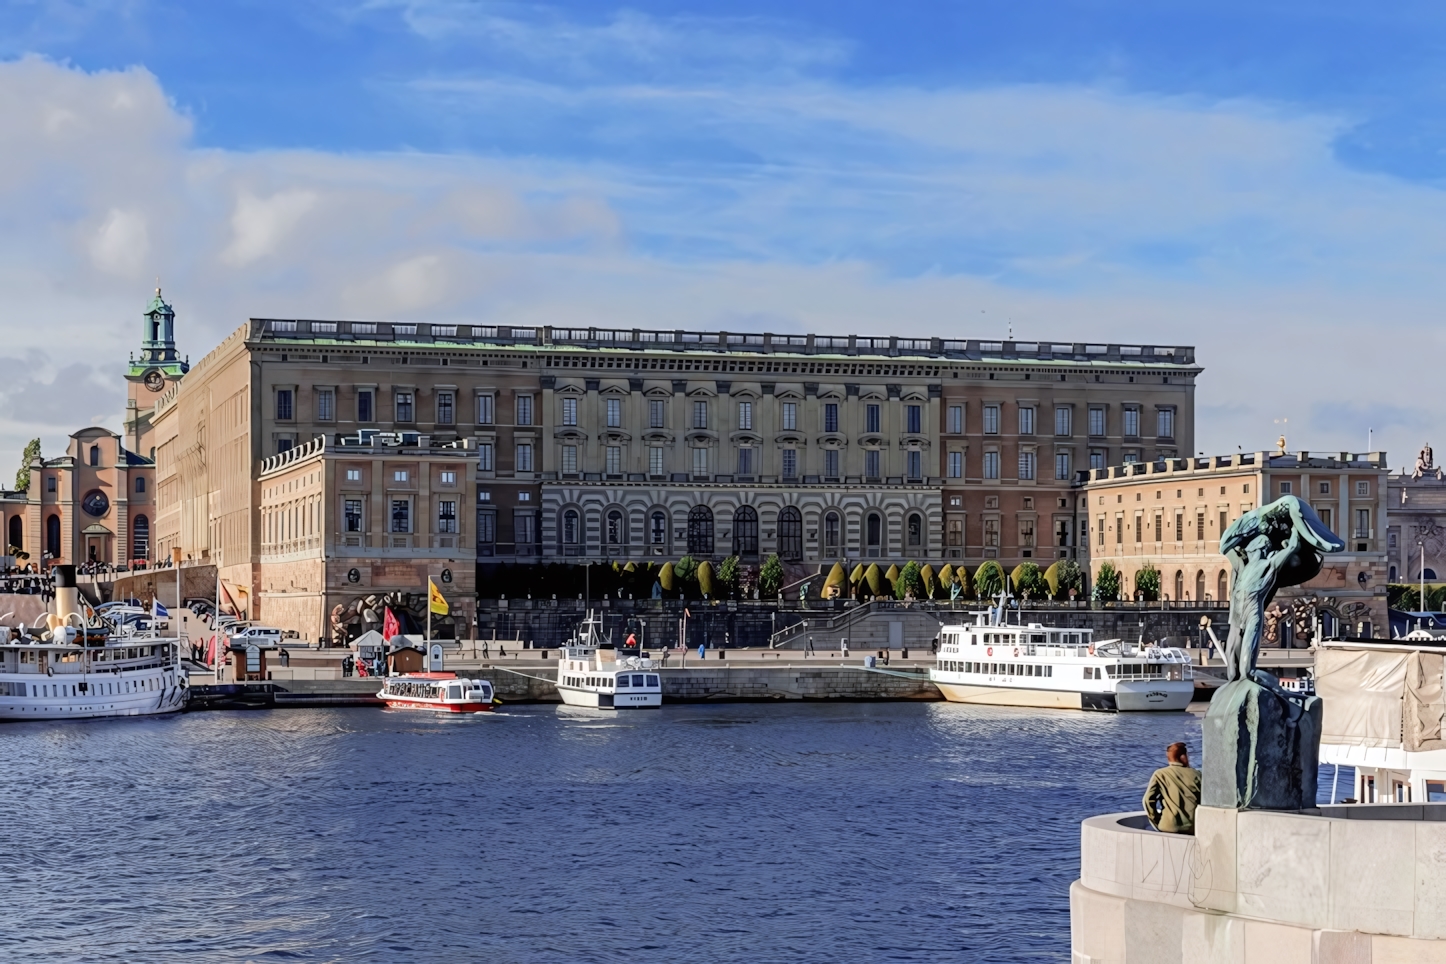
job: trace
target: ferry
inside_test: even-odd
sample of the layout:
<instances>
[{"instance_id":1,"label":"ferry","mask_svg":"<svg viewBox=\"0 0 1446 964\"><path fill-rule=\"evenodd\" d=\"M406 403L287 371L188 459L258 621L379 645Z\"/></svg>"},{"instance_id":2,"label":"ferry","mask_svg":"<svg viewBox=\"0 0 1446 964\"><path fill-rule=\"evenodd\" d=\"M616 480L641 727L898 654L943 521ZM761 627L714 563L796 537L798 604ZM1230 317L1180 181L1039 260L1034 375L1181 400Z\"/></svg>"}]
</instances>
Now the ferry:
<instances>
[{"instance_id":1,"label":"ferry","mask_svg":"<svg viewBox=\"0 0 1446 964\"><path fill-rule=\"evenodd\" d=\"M1116 639L1095 643L1091 629L1057 629L1039 624L1009 625L999 622L1000 607L975 614L975 624L942 627L940 634L937 660L928 675L948 701L979 704L1109 711L1176 711L1185 709L1193 698L1194 686L1191 658L1182 649L1128 644Z\"/></svg>"},{"instance_id":2,"label":"ferry","mask_svg":"<svg viewBox=\"0 0 1446 964\"><path fill-rule=\"evenodd\" d=\"M451 672L421 672L386 678L377 696L391 708L432 710L436 712L471 713L492 710L496 702L491 682L486 680L462 678Z\"/></svg>"},{"instance_id":3,"label":"ferry","mask_svg":"<svg viewBox=\"0 0 1446 964\"><path fill-rule=\"evenodd\" d=\"M558 663L557 690L566 705L610 709L639 709L661 707L662 699L660 676L651 659L645 656L636 645L615 648L601 630L601 620L590 611L572 640L564 647Z\"/></svg>"},{"instance_id":4,"label":"ferry","mask_svg":"<svg viewBox=\"0 0 1446 964\"><path fill-rule=\"evenodd\" d=\"M183 710L187 703L190 683L181 662L179 640L141 631L118 636L113 625L92 612L79 600L73 565L52 566L55 583L54 610L43 627L0 627L0 720L77 719L164 714Z\"/></svg>"}]
</instances>

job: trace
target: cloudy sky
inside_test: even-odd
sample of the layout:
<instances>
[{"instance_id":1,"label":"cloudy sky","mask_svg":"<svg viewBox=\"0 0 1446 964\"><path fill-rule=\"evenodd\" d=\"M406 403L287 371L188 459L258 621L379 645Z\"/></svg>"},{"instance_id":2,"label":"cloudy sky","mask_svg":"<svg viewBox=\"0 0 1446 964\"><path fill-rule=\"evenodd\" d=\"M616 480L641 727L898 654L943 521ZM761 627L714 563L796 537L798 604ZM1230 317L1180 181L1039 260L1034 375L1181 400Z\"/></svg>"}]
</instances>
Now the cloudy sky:
<instances>
[{"instance_id":1,"label":"cloudy sky","mask_svg":"<svg viewBox=\"0 0 1446 964\"><path fill-rule=\"evenodd\" d=\"M1197 449L1215 453L1270 446L1287 418L1291 448L1364 451L1369 429L1399 467L1436 434L1446 283L1446 16L1439 4L1217 0L1214 4L1115 0L671 2L537 4L454 0L206 0L12 0L0 7L0 361L0 479L35 434L53 455L75 427L120 424L120 375L157 276L177 310L181 347L196 360L248 316L442 320L1003 337L1195 345L1206 371L1198 390Z\"/></svg>"}]
</instances>

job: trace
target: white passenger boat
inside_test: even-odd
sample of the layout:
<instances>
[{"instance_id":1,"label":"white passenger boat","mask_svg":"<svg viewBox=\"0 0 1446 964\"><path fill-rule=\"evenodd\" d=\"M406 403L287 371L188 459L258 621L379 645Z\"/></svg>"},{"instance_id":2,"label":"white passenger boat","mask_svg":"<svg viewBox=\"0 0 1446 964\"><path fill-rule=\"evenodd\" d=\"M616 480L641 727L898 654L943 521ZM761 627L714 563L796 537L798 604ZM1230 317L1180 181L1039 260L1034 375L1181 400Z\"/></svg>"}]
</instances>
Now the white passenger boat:
<instances>
[{"instance_id":1,"label":"white passenger boat","mask_svg":"<svg viewBox=\"0 0 1446 964\"><path fill-rule=\"evenodd\" d=\"M492 710L496 702L491 682L486 680L462 678L451 672L425 672L408 674L386 678L377 696L390 707L401 709L419 709L455 713L472 713Z\"/></svg>"},{"instance_id":2,"label":"white passenger boat","mask_svg":"<svg viewBox=\"0 0 1446 964\"><path fill-rule=\"evenodd\" d=\"M183 709L188 699L188 679L180 661L178 640L149 633L113 634L114 627L103 619L86 613L78 598L72 566L53 566L56 585L55 610L43 627L5 627L0 630L0 720L72 719L163 714Z\"/></svg>"},{"instance_id":3,"label":"white passenger boat","mask_svg":"<svg viewBox=\"0 0 1446 964\"><path fill-rule=\"evenodd\" d=\"M997 609L976 613L974 624L942 627L936 664L930 669L930 678L948 701L996 705L1117 711L1158 711L1183 710L1193 698L1194 686L1190 656L1180 649L1128 644L1116 639L1095 643L1090 629L1056 629L1036 623L1025 625L1000 624Z\"/></svg>"},{"instance_id":4,"label":"white passenger boat","mask_svg":"<svg viewBox=\"0 0 1446 964\"><path fill-rule=\"evenodd\" d=\"M655 708L661 706L662 697L660 676L652 661L635 646L616 649L601 631L601 620L589 612L578 631L563 650L558 666L557 687L563 701L566 705L612 709Z\"/></svg>"}]
</instances>

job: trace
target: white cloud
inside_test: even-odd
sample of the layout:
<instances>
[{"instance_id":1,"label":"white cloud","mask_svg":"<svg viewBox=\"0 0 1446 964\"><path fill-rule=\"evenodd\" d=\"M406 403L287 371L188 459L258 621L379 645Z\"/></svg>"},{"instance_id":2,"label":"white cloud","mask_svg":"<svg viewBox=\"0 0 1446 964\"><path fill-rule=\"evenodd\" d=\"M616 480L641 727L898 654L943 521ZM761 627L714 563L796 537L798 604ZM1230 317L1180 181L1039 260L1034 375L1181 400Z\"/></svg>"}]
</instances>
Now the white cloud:
<instances>
[{"instance_id":1,"label":"white cloud","mask_svg":"<svg viewBox=\"0 0 1446 964\"><path fill-rule=\"evenodd\" d=\"M266 198L259 198L249 193L243 193L236 198L233 214L231 220L232 242L221 254L221 260L227 264L241 266L276 253L305 215L315 207L318 195L310 191L291 190L281 192Z\"/></svg>"},{"instance_id":2,"label":"white cloud","mask_svg":"<svg viewBox=\"0 0 1446 964\"><path fill-rule=\"evenodd\" d=\"M110 274L131 278L146 267L150 250L147 226L144 216L140 212L111 209L96 232L89 246L92 259L97 267Z\"/></svg>"}]
</instances>

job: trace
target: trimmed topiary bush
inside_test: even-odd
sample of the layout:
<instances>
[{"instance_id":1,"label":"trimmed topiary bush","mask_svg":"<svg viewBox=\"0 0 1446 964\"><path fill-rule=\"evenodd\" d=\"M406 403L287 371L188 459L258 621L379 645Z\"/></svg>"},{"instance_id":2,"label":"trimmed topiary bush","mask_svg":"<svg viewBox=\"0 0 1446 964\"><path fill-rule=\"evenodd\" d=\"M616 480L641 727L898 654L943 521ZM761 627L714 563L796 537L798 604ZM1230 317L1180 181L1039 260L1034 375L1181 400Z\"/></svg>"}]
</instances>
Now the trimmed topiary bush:
<instances>
[{"instance_id":1,"label":"trimmed topiary bush","mask_svg":"<svg viewBox=\"0 0 1446 964\"><path fill-rule=\"evenodd\" d=\"M712 564L705 560L696 569L695 576L701 593L711 599L716 597L716 586L714 572Z\"/></svg>"},{"instance_id":2,"label":"trimmed topiary bush","mask_svg":"<svg viewBox=\"0 0 1446 964\"><path fill-rule=\"evenodd\" d=\"M848 576L841 563L835 562L829 571L825 581L822 596L830 599L840 597L847 590Z\"/></svg>"},{"instance_id":3,"label":"trimmed topiary bush","mask_svg":"<svg viewBox=\"0 0 1446 964\"><path fill-rule=\"evenodd\" d=\"M671 592L676 591L677 585L677 580L674 566L670 561L664 564L659 571L657 579L664 591Z\"/></svg>"},{"instance_id":4,"label":"trimmed topiary bush","mask_svg":"<svg viewBox=\"0 0 1446 964\"><path fill-rule=\"evenodd\" d=\"M919 599L923 593L923 583L919 565L914 560L906 563L903 569L899 572L894 584L895 596L899 599Z\"/></svg>"},{"instance_id":5,"label":"trimmed topiary bush","mask_svg":"<svg viewBox=\"0 0 1446 964\"><path fill-rule=\"evenodd\" d=\"M997 561L989 560L979 566L973 577L973 583L976 594L981 598L993 599L1004 589L1006 576L1002 567Z\"/></svg>"},{"instance_id":6,"label":"trimmed topiary bush","mask_svg":"<svg viewBox=\"0 0 1446 964\"><path fill-rule=\"evenodd\" d=\"M920 575L923 585L923 589L925 597L931 600L935 598L938 588L938 581L932 566L926 563L920 570Z\"/></svg>"},{"instance_id":7,"label":"trimmed topiary bush","mask_svg":"<svg viewBox=\"0 0 1446 964\"><path fill-rule=\"evenodd\" d=\"M871 563L864 573L864 584L867 588L868 594L872 597L878 597L886 595L886 585L883 573L879 569L877 565Z\"/></svg>"},{"instance_id":8,"label":"trimmed topiary bush","mask_svg":"<svg viewBox=\"0 0 1446 964\"><path fill-rule=\"evenodd\" d=\"M895 593L898 582L900 571L897 565L891 564L889 568L884 573L884 578L887 584L890 596Z\"/></svg>"}]
</instances>

